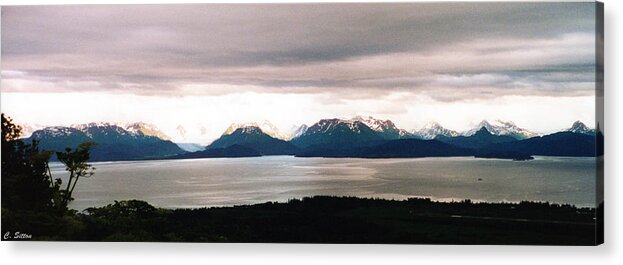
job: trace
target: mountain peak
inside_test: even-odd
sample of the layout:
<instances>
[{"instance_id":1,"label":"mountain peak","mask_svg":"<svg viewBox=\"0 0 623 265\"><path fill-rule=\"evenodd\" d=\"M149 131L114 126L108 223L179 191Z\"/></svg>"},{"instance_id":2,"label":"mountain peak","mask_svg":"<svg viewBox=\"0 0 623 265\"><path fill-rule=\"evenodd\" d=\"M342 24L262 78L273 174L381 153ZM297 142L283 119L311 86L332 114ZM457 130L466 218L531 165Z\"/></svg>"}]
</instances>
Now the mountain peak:
<instances>
[{"instance_id":1,"label":"mountain peak","mask_svg":"<svg viewBox=\"0 0 623 265\"><path fill-rule=\"evenodd\" d=\"M579 121L575 121L572 125L571 128L567 129L566 131L577 133L586 134L592 135L595 134L595 130L593 129L591 129L582 122L578 120Z\"/></svg>"},{"instance_id":2,"label":"mountain peak","mask_svg":"<svg viewBox=\"0 0 623 265\"><path fill-rule=\"evenodd\" d=\"M487 126L484 126L480 128L474 135L478 136L479 135L492 135L490 131L485 127Z\"/></svg>"},{"instance_id":3,"label":"mountain peak","mask_svg":"<svg viewBox=\"0 0 623 265\"><path fill-rule=\"evenodd\" d=\"M150 136L139 131L145 128L139 123L129 129L136 129L136 131L128 131L121 126L116 124L107 122L103 123L88 123L69 126L61 126L47 127L43 129L35 131L27 140L39 140L41 144L41 148L45 150L63 150L68 147L74 147L84 142L90 141L98 144L91 154L91 158L95 161L100 160L120 160L142 158L159 158L177 154L184 152L176 144L151 135Z\"/></svg>"},{"instance_id":4,"label":"mountain peak","mask_svg":"<svg viewBox=\"0 0 623 265\"><path fill-rule=\"evenodd\" d=\"M359 116L356 116L350 120L353 121L358 121L363 123L369 127L371 129L378 132L383 132L389 130L393 130L397 131L398 130L395 125L391 120L387 120L375 119L374 117L370 116L363 118L365 117Z\"/></svg>"},{"instance_id":5,"label":"mountain peak","mask_svg":"<svg viewBox=\"0 0 623 265\"><path fill-rule=\"evenodd\" d=\"M514 122L501 120L497 119L492 123L486 120L482 120L476 127L463 133L464 136L469 136L473 135L479 131L483 128L486 128L489 133L494 135L505 136L510 136L517 139L525 139L530 138L535 136L537 134L523 128L518 127Z\"/></svg>"},{"instance_id":6,"label":"mountain peak","mask_svg":"<svg viewBox=\"0 0 623 265\"><path fill-rule=\"evenodd\" d=\"M143 122L134 122L136 123L131 123L126 125L125 128L127 131L136 134L141 134L147 136L152 136L157 137L164 140L171 140L171 138L157 128L157 126Z\"/></svg>"},{"instance_id":7,"label":"mountain peak","mask_svg":"<svg viewBox=\"0 0 623 265\"><path fill-rule=\"evenodd\" d=\"M265 120L260 123L256 122L236 123L231 124L225 131L222 135L230 135L235 131L240 128L251 127L255 127L260 129L264 133L274 138L281 139L287 139L288 137L280 133L279 129L269 121Z\"/></svg>"},{"instance_id":8,"label":"mountain peak","mask_svg":"<svg viewBox=\"0 0 623 265\"><path fill-rule=\"evenodd\" d=\"M413 134L422 139L433 139L438 136L453 137L460 135L459 134L459 133L453 130L450 130L444 127L440 124L439 123L434 121L429 121L431 122L426 123L421 129L413 132Z\"/></svg>"},{"instance_id":9,"label":"mountain peak","mask_svg":"<svg viewBox=\"0 0 623 265\"><path fill-rule=\"evenodd\" d=\"M286 140L290 140L300 136L306 132L309 128L306 124L303 124L297 127L295 126L290 130L290 132Z\"/></svg>"},{"instance_id":10,"label":"mountain peak","mask_svg":"<svg viewBox=\"0 0 623 265\"><path fill-rule=\"evenodd\" d=\"M314 145L329 145L333 146L338 145L345 145L352 146L367 145L375 141L383 140L382 133L381 133L372 129L362 121L353 119L342 119L335 118L331 119L322 119L310 126L304 133L297 137L292 139L292 143L300 147L305 148Z\"/></svg>"},{"instance_id":11,"label":"mountain peak","mask_svg":"<svg viewBox=\"0 0 623 265\"><path fill-rule=\"evenodd\" d=\"M588 127L582 122L578 120L573 123L571 128L584 129L588 129Z\"/></svg>"},{"instance_id":12,"label":"mountain peak","mask_svg":"<svg viewBox=\"0 0 623 265\"><path fill-rule=\"evenodd\" d=\"M396 139L403 138L411 136L409 132L403 129L399 129L391 120L385 120L377 119L371 116L364 117L360 116L356 116L349 121L364 123L368 127L379 134L379 135L385 139Z\"/></svg>"},{"instance_id":13,"label":"mountain peak","mask_svg":"<svg viewBox=\"0 0 623 265\"><path fill-rule=\"evenodd\" d=\"M229 135L251 134L264 134L260 127L256 126L247 126L239 128L238 128L230 134Z\"/></svg>"},{"instance_id":14,"label":"mountain peak","mask_svg":"<svg viewBox=\"0 0 623 265\"><path fill-rule=\"evenodd\" d=\"M236 130L229 134L224 134L206 147L206 150L212 150L222 148L230 148L231 146L238 145L257 151L262 155L291 155L296 153L297 148L289 142L279 139L273 137L264 132L259 126L249 125L234 129Z\"/></svg>"},{"instance_id":15,"label":"mountain peak","mask_svg":"<svg viewBox=\"0 0 623 265\"><path fill-rule=\"evenodd\" d=\"M316 133L320 132L323 133L331 131L338 127L343 126L347 127L350 130L358 134L361 130L361 127L366 127L367 129L371 129L361 121L352 119L348 120L336 118L330 119L322 119L315 124L308 128L307 133Z\"/></svg>"},{"instance_id":16,"label":"mountain peak","mask_svg":"<svg viewBox=\"0 0 623 265\"><path fill-rule=\"evenodd\" d=\"M479 128L486 127L484 128L489 127L493 126L489 123L490 122L486 120L482 120L478 125L477 127L481 127ZM501 120L497 120L495 121L499 121Z\"/></svg>"},{"instance_id":17,"label":"mountain peak","mask_svg":"<svg viewBox=\"0 0 623 265\"><path fill-rule=\"evenodd\" d=\"M108 127L122 127L118 125L119 124L108 122L88 122L90 123L78 124L73 124L68 127L74 128L80 130L84 130L89 128Z\"/></svg>"}]
</instances>

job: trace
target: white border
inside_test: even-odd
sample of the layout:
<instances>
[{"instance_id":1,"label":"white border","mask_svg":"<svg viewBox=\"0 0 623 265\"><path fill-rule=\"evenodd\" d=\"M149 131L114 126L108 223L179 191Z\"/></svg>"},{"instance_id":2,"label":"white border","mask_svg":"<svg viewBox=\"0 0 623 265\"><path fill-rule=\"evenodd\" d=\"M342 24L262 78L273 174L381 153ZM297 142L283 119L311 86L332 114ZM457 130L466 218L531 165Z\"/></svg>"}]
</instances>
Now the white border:
<instances>
[{"instance_id":1,"label":"white border","mask_svg":"<svg viewBox=\"0 0 623 265\"><path fill-rule=\"evenodd\" d=\"M621 35L623 27L621 11L622 1L612 0L605 0L605 94L605 132L607 132L605 154L606 243L597 247L517 246L370 245L319 245L297 244L194 244L186 243L178 244L156 243L88 243L0 242L0 261L4 264L155 264L214 264L219 263L250 264L404 264L496 264L623 264L622 230L618 224L622 223L621 185L623 176L621 158L622 144L619 136L623 133L619 116L623 116L622 108L623 96L621 91L622 85L620 72L621 54L614 47L622 47ZM0 0L0 5L65 4L85 4L85 1L68 0L62 1ZM180 1L100 0L88 2L97 4L164 3L191 3L206 2L193 0ZM259 1L208 1L207 2L257 2ZM337 2L380 2L378 1L357 1L341 0ZM263 2L295 2L295 1L272 0ZM304 1L297 2L333 2L324 0Z\"/></svg>"}]
</instances>

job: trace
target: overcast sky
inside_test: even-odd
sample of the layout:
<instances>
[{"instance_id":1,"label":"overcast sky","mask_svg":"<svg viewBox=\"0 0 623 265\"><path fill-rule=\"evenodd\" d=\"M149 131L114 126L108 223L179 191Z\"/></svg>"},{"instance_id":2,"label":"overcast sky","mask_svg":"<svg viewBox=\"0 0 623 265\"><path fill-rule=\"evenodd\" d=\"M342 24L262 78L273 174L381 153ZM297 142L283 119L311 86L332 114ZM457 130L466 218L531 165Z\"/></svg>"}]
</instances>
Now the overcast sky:
<instances>
[{"instance_id":1,"label":"overcast sky","mask_svg":"<svg viewBox=\"0 0 623 265\"><path fill-rule=\"evenodd\" d=\"M2 53L1 110L20 122L43 125L64 125L94 121L128 122L143 121L157 125L177 141L207 143L220 135L231 122L270 120L284 132L301 123L311 124L321 118L348 117L366 115L393 120L399 127L410 130L434 120L455 131L467 129L484 119L512 120L520 126L538 132L548 132L571 126L572 121L581 120L592 126L594 122L595 10L592 3L418 3L413 4L174 5L2 7ZM182 126L186 135L177 133Z\"/></svg>"}]
</instances>

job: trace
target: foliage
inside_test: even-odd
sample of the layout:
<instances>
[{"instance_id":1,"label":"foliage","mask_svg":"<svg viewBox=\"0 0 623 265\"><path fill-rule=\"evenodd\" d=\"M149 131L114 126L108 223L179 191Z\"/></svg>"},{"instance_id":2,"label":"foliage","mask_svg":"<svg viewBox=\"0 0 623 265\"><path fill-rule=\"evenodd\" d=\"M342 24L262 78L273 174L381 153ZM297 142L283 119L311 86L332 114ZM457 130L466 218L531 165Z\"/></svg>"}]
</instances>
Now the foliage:
<instances>
[{"instance_id":1,"label":"foliage","mask_svg":"<svg viewBox=\"0 0 623 265\"><path fill-rule=\"evenodd\" d=\"M594 244L595 225L593 219L596 209L535 202L507 203L474 203L468 200L456 202L438 202L417 198L401 201L347 197L316 196L311 198L296 199L283 203L271 202L253 205L192 209L159 209L141 201L119 201L103 207L86 209L80 216L85 228L82 240L107 241L165 241L188 242L277 242L318 243L417 243L440 244L555 244L588 245Z\"/></svg>"},{"instance_id":2,"label":"foliage","mask_svg":"<svg viewBox=\"0 0 623 265\"><path fill-rule=\"evenodd\" d=\"M69 173L69 179L64 190L60 190L60 203L61 207L66 208L69 202L73 199L72 194L80 177L91 177L96 169L86 162L90 159L90 155L89 150L96 144L92 142L86 142L81 144L76 148L72 150L71 148L66 148L64 152L56 152L58 160L66 166L66 169Z\"/></svg>"},{"instance_id":3,"label":"foliage","mask_svg":"<svg viewBox=\"0 0 623 265\"><path fill-rule=\"evenodd\" d=\"M21 132L21 128L13 123L11 119L2 114L2 137L1 141L2 149L1 161L2 171L1 175L2 185L2 207L4 208L39 211L52 211L55 207L54 197L58 190L59 180L53 180L50 174L48 163L52 152L40 151L38 147L38 142L34 141L30 144L26 144L19 139Z\"/></svg>"},{"instance_id":4,"label":"foliage","mask_svg":"<svg viewBox=\"0 0 623 265\"><path fill-rule=\"evenodd\" d=\"M53 151L39 151L39 141L33 141L28 144L21 140L21 128L2 113L1 163L2 207L2 234L19 231L35 235L37 240L65 240L78 237L83 234L84 224L76 214L74 210L68 210L67 203L72 199L71 195L79 178L92 175L94 169L85 162L89 159L89 148L93 145L90 143L81 144L75 151L70 149L57 154L65 164L71 176L66 189L62 190L60 187L62 183L61 178L53 179L49 166L49 161Z\"/></svg>"}]
</instances>

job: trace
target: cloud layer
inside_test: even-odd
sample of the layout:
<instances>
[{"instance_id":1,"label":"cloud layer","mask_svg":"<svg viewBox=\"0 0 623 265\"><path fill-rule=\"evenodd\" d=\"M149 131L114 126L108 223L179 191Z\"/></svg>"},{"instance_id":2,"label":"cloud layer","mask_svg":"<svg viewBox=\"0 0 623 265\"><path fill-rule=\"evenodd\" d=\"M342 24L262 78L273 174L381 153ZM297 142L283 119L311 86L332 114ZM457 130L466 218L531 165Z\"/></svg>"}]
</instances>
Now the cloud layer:
<instances>
[{"instance_id":1,"label":"cloud layer","mask_svg":"<svg viewBox=\"0 0 623 265\"><path fill-rule=\"evenodd\" d=\"M396 93L414 93L447 102L497 97L506 95L583 96L594 94L595 38L594 4L590 3L420 3L412 4L181 5L2 7L2 91L37 93L72 92L98 92L155 96L218 95L247 92L290 94L332 94L340 99L359 98L375 98Z\"/></svg>"}]
</instances>

